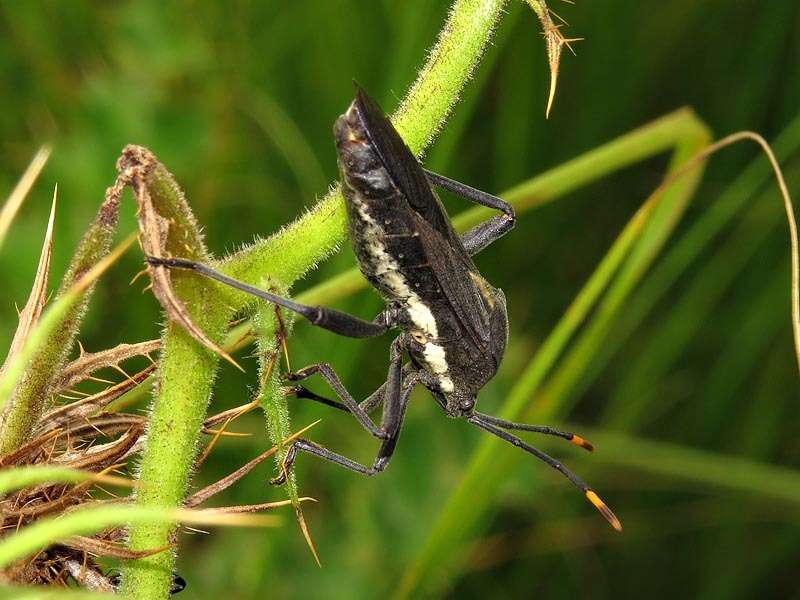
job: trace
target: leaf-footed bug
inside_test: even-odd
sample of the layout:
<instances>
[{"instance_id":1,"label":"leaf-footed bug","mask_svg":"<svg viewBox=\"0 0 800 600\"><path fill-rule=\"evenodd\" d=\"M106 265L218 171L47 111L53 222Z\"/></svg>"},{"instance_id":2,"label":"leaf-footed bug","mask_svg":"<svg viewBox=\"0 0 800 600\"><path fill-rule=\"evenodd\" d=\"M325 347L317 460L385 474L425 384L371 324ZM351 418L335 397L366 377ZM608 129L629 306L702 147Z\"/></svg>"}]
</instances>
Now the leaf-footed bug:
<instances>
[{"instance_id":1,"label":"leaf-footed bug","mask_svg":"<svg viewBox=\"0 0 800 600\"><path fill-rule=\"evenodd\" d=\"M377 104L358 86L355 99L345 114L336 120L334 131L351 243L362 273L386 301L387 306L372 322L329 308L303 305L233 279L202 264L178 258L147 257L152 266L189 269L302 315L314 325L346 337L365 338L379 336L396 327L401 333L391 344L387 381L360 404L349 393L327 363L311 365L287 376L296 382L318 373L336 393L340 401L326 399L298 385L297 395L351 413L371 435L382 441L373 465L368 467L302 437L294 441L287 454L286 465L293 463L298 449L367 476L383 471L394 453L412 389L419 383L426 387L447 416L460 418L537 457L569 479L618 531L622 524L594 491L562 464L508 431L527 431L561 437L591 452L592 446L577 435L550 427L511 422L475 411L478 392L495 375L505 351L508 334L508 320L504 292L488 284L470 258L514 228L514 208L502 199L423 169ZM470 201L502 212L459 237L432 186L440 187ZM368 416L382 403L383 413L380 427ZM286 471L272 482L282 484ZM404 353L411 359L403 365Z\"/></svg>"}]
</instances>

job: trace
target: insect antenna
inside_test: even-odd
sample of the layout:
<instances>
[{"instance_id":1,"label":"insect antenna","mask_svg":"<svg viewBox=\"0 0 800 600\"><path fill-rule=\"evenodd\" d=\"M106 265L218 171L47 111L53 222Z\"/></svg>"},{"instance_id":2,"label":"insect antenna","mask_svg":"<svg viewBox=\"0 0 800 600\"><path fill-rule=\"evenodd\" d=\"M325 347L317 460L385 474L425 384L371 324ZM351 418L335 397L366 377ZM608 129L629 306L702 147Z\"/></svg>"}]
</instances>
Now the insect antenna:
<instances>
[{"instance_id":1,"label":"insect antenna","mask_svg":"<svg viewBox=\"0 0 800 600\"><path fill-rule=\"evenodd\" d=\"M559 472L567 478L575 487L579 489L611 525L616 531L622 531L622 526L619 520L610 509L586 483L562 464L543 452L532 446L516 436L501 429L485 419L486 415L478 413L467 418L468 422L529 453Z\"/></svg>"},{"instance_id":2,"label":"insect antenna","mask_svg":"<svg viewBox=\"0 0 800 600\"><path fill-rule=\"evenodd\" d=\"M590 452L594 452L594 446L589 442L583 438L571 432L562 431L549 426L533 425L514 422L483 413L475 412L474 414L483 421L507 430L515 430L533 432L562 438Z\"/></svg>"}]
</instances>

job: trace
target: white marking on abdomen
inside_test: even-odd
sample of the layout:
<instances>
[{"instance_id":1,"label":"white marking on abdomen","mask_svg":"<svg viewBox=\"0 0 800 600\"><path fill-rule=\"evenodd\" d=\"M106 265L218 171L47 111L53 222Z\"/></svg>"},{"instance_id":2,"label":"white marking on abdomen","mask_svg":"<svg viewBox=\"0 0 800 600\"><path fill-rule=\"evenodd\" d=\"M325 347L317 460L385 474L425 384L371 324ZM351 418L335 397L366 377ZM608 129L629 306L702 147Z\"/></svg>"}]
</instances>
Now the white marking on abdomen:
<instances>
[{"instance_id":1,"label":"white marking on abdomen","mask_svg":"<svg viewBox=\"0 0 800 600\"><path fill-rule=\"evenodd\" d=\"M397 297L404 299L411 322L429 338L438 338L438 330L435 318L428 306L423 303L421 299L407 284L399 269L399 265L391 255L387 253L381 239L382 230L368 213L365 204L356 191L352 196L352 201L364 223L363 232L367 249L377 265L376 273ZM443 392L453 392L454 384L450 377L444 347L429 341L424 346L423 355L430 370L437 376Z\"/></svg>"}]
</instances>

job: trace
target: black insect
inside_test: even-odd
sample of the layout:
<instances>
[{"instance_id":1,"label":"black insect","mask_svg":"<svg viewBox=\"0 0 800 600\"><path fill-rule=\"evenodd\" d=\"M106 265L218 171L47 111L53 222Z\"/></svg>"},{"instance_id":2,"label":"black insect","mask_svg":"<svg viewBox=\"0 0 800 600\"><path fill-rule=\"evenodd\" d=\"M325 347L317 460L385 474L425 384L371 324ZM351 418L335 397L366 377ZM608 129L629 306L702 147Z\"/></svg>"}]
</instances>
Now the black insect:
<instances>
[{"instance_id":1,"label":"black insect","mask_svg":"<svg viewBox=\"0 0 800 600\"><path fill-rule=\"evenodd\" d=\"M151 265L190 269L300 314L315 325L346 337L363 338L378 336L396 327L401 333L390 346L390 363L386 382L362 403L355 402L328 363L314 364L287 376L297 382L317 373L324 378L341 401L329 400L298 385L296 394L351 413L370 434L382 441L373 466L365 466L306 439L296 439L287 455L287 464L293 463L298 449L368 476L384 470L394 452L412 389L419 383L426 387L447 415L460 418L532 454L568 478L618 531L621 523L588 485L557 461L507 431L512 430L536 432L561 437L591 451L593 446L578 436L549 427L511 422L475 411L478 392L496 373L507 345L508 323L504 293L483 279L471 257L512 229L516 220L512 206L501 199L423 169L377 104L358 85L355 99L346 113L337 119L334 128L342 188L346 203L351 243L363 274L386 301L387 306L372 322L328 308L303 305L237 281L196 262L175 258L147 258ZM459 237L432 186L440 187L473 202L502 212ZM383 403L382 425L376 425L368 415ZM284 474L273 480L276 485L284 482ZM411 361L402 365L406 352Z\"/></svg>"}]
</instances>

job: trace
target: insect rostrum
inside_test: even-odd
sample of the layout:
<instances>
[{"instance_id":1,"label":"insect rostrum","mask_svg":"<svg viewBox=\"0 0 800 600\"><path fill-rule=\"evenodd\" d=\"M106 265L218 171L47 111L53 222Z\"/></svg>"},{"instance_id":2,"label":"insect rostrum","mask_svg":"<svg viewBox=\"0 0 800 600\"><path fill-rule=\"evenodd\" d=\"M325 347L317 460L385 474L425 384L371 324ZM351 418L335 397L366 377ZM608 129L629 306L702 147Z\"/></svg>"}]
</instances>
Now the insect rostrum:
<instances>
[{"instance_id":1,"label":"insect rostrum","mask_svg":"<svg viewBox=\"0 0 800 600\"><path fill-rule=\"evenodd\" d=\"M515 219L513 208L504 200L423 169L380 108L364 91L357 87L356 97L346 113L336 120L334 132L351 242L362 273L386 301L386 308L370 322L329 308L306 306L232 279L197 262L176 258L148 257L149 265L193 270L302 315L313 324L343 336L362 338L378 336L397 328L401 334L391 343L387 382L360 404L354 400L328 363L314 364L287 376L295 382L319 373L337 394L339 401L323 398L298 385L296 394L351 413L368 432L382 441L373 465L365 466L306 439L296 439L286 457L288 466L300 450L369 476L385 469L395 450L411 391L418 383L427 388L448 417L458 417L534 455L567 477L618 531L621 527L619 521L589 486L560 463L509 432L514 429L562 437L590 451L593 447L577 435L548 427L509 422L474 410L479 391L496 373L506 348L508 329L505 295L482 277L471 257L513 228ZM459 237L432 186L438 187L503 213L480 224ZM379 427L368 414L382 404L384 413ZM284 475L272 481L282 483ZM404 366L403 356L411 358Z\"/></svg>"}]
</instances>

